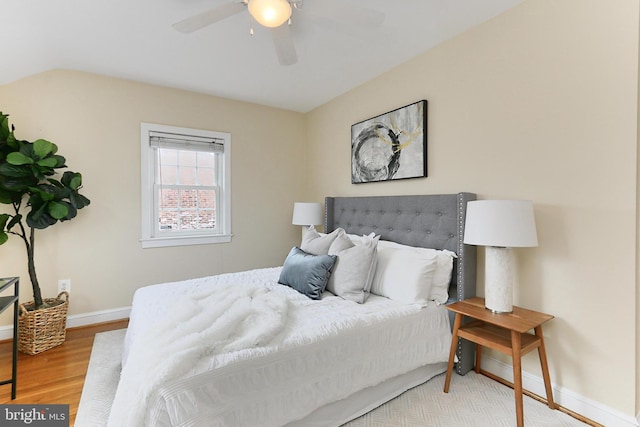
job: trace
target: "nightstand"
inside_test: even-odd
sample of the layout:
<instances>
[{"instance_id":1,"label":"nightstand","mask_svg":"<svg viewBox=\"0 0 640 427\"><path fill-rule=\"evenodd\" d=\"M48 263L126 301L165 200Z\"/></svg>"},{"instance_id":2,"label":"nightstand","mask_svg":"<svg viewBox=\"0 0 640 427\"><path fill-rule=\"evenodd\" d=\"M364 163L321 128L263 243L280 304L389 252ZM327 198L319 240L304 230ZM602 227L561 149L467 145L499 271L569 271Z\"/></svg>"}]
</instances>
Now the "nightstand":
<instances>
[{"instance_id":1,"label":"nightstand","mask_svg":"<svg viewBox=\"0 0 640 427\"><path fill-rule=\"evenodd\" d=\"M476 356L475 371L480 374L480 369L483 346L499 351L513 357L514 386L517 423L518 427L524 426L523 411L523 397L521 363L521 356L537 348L540 360L547 398L548 406L552 409L557 409L553 399L542 329L542 324L554 317L546 314L513 306L513 313L498 314L486 309L484 299L475 297L450 304L445 308L456 313L453 329L453 335L444 388L444 392L448 394L458 338L463 338L476 344ZM473 320L468 323L462 325L463 316L467 316ZM533 329L535 334L528 333Z\"/></svg>"}]
</instances>

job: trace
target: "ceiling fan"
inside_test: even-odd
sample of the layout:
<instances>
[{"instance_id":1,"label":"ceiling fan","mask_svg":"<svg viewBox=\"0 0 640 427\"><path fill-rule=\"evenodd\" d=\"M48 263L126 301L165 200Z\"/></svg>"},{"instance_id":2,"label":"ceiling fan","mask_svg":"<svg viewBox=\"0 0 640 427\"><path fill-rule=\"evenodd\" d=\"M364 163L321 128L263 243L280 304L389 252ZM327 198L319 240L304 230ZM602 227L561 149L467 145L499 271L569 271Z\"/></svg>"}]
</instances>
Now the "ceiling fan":
<instances>
[{"instance_id":1,"label":"ceiling fan","mask_svg":"<svg viewBox=\"0 0 640 427\"><path fill-rule=\"evenodd\" d=\"M290 23L293 12L301 10L304 0L241 0L223 4L219 6L175 23L172 28L184 33L190 33L230 17L247 9L252 18L259 24L270 29L277 56L281 65L291 65L297 63L297 56L290 29ZM380 26L384 20L384 14L378 11L354 6L348 4L342 0L327 2L323 0L325 11L315 15L320 23L330 21L341 21L350 25L365 26Z\"/></svg>"}]
</instances>

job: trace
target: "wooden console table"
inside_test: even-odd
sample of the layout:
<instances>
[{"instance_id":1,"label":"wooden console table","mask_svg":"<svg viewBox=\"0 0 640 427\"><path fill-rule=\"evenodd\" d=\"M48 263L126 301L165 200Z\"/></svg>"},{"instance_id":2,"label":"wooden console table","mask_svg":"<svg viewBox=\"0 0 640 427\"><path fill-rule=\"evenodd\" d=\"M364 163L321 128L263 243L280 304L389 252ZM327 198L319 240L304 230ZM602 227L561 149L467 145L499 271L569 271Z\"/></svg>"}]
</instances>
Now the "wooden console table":
<instances>
[{"instance_id":1,"label":"wooden console table","mask_svg":"<svg viewBox=\"0 0 640 427\"><path fill-rule=\"evenodd\" d=\"M483 346L499 351L513 357L514 386L517 423L518 427L524 427L523 406L523 396L521 362L521 356L537 348L539 355L546 392L548 406L552 409L556 409L553 397L543 336L542 325L546 321L551 320L554 316L513 306L513 313L506 313L498 314L486 309L484 299L475 297L450 304L445 308L456 313L453 330L453 335L444 388L444 392L448 394L458 338L463 338L476 343L476 355L475 372L480 373L482 350ZM462 326L462 316L467 316L474 320ZM533 329L535 334L527 333Z\"/></svg>"}]
</instances>

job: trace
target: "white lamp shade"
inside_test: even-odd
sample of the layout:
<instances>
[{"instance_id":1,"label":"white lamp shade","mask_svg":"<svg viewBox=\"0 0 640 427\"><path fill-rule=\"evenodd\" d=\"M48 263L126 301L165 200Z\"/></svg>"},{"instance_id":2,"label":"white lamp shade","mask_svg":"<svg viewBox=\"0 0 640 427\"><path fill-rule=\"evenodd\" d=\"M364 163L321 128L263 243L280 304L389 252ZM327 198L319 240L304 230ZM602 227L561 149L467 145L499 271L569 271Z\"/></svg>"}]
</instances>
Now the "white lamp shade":
<instances>
[{"instance_id":1,"label":"white lamp shade","mask_svg":"<svg viewBox=\"0 0 640 427\"><path fill-rule=\"evenodd\" d=\"M290 18L292 11L290 4L287 0L250 0L248 4L248 10L252 17L261 25L272 28L281 26L283 24Z\"/></svg>"},{"instance_id":2,"label":"white lamp shade","mask_svg":"<svg viewBox=\"0 0 640 427\"><path fill-rule=\"evenodd\" d=\"M480 200L468 202L467 206L464 239L464 244L500 247L533 247L538 246L538 242L532 202L523 200Z\"/></svg>"},{"instance_id":3,"label":"white lamp shade","mask_svg":"<svg viewBox=\"0 0 640 427\"><path fill-rule=\"evenodd\" d=\"M296 202L294 206L292 222L293 225L302 225L306 226L322 224L323 220L322 211L322 207L320 203Z\"/></svg>"}]
</instances>

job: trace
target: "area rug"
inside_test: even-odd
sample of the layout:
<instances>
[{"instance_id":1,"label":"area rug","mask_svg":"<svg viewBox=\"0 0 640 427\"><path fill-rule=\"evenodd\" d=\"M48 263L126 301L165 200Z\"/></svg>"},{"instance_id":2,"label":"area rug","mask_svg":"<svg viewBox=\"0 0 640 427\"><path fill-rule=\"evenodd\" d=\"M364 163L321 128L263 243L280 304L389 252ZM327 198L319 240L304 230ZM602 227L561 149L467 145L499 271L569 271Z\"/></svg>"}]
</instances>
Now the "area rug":
<instances>
[{"instance_id":1,"label":"area rug","mask_svg":"<svg viewBox=\"0 0 640 427\"><path fill-rule=\"evenodd\" d=\"M482 375L477 375L473 371L464 376L453 375L449 394L443 393L444 375L438 376L426 383L410 390L367 414L344 425L343 427L463 427L475 426L488 427L510 427L516 424L513 390ZM101 333L96 335L75 423L75 427L96 427L105 426L116 389L120 368L120 361L125 329ZM585 424L557 410L552 410L544 404L525 396L524 403L525 425L529 427L585 427Z\"/></svg>"}]
</instances>

